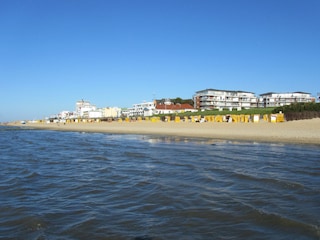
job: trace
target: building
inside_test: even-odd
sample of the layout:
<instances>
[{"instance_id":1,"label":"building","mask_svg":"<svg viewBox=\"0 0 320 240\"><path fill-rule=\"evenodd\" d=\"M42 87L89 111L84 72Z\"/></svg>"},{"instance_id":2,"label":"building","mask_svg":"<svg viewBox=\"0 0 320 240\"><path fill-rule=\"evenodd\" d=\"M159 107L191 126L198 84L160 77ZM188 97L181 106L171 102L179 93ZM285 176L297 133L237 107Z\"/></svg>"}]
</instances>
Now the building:
<instances>
[{"instance_id":1,"label":"building","mask_svg":"<svg viewBox=\"0 0 320 240\"><path fill-rule=\"evenodd\" d=\"M81 100L76 102L76 115L81 118L89 118L89 112L93 112L96 111L96 106L91 104L89 101Z\"/></svg>"},{"instance_id":2,"label":"building","mask_svg":"<svg viewBox=\"0 0 320 240\"><path fill-rule=\"evenodd\" d=\"M61 111L58 115L58 119L68 119L73 117L74 113L75 112L65 111Z\"/></svg>"},{"instance_id":3,"label":"building","mask_svg":"<svg viewBox=\"0 0 320 240\"><path fill-rule=\"evenodd\" d=\"M232 110L237 109L237 110L253 108L258 106L258 98L252 92L238 91L223 90L211 89L204 89L206 90L197 91L193 97L194 103L194 108L204 110L208 110L217 109L221 110L225 109Z\"/></svg>"},{"instance_id":4,"label":"building","mask_svg":"<svg viewBox=\"0 0 320 240\"><path fill-rule=\"evenodd\" d=\"M133 108L129 108L128 111L129 111L128 115L129 117L138 116L145 116L143 117L152 116L153 114L153 112L156 106L156 104L153 100L152 102L145 102L133 105Z\"/></svg>"},{"instance_id":5,"label":"building","mask_svg":"<svg viewBox=\"0 0 320 240\"><path fill-rule=\"evenodd\" d=\"M312 97L310 93L302 92L297 92L281 93L270 92L266 93L260 94L259 103L260 107L276 107L280 106L289 105L293 103L311 102L315 102L316 98Z\"/></svg>"},{"instance_id":6,"label":"building","mask_svg":"<svg viewBox=\"0 0 320 240\"><path fill-rule=\"evenodd\" d=\"M102 113L102 116L108 118L117 118L121 116L121 109L116 107L105 107L107 108L103 108L101 109Z\"/></svg>"},{"instance_id":7,"label":"building","mask_svg":"<svg viewBox=\"0 0 320 240\"><path fill-rule=\"evenodd\" d=\"M94 110L86 112L85 113L84 117L87 118L91 119L95 119L102 118L103 116L103 112L99 109L95 110Z\"/></svg>"},{"instance_id":8,"label":"building","mask_svg":"<svg viewBox=\"0 0 320 240\"><path fill-rule=\"evenodd\" d=\"M164 102L166 103L161 103L156 105L156 107L154 111L154 114L172 114L186 112L196 112L199 110L195 109L194 108L194 107L189 104L186 103L182 104L178 103L176 104L169 102Z\"/></svg>"}]
</instances>

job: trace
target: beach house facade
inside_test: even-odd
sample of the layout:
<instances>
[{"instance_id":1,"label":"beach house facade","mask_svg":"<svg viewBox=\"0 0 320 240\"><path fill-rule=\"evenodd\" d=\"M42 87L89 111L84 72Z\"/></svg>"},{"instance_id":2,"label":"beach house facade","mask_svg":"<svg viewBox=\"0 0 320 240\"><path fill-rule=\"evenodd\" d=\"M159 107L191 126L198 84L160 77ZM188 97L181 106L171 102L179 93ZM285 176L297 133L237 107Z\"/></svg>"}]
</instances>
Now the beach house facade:
<instances>
[{"instance_id":1,"label":"beach house facade","mask_svg":"<svg viewBox=\"0 0 320 240\"><path fill-rule=\"evenodd\" d=\"M270 92L266 93L260 94L259 103L260 107L276 107L280 106L289 105L293 103L301 103L314 102L316 101L315 97L312 97L310 93L302 92L295 92L281 93Z\"/></svg>"},{"instance_id":2,"label":"beach house facade","mask_svg":"<svg viewBox=\"0 0 320 240\"><path fill-rule=\"evenodd\" d=\"M208 110L217 109L221 110L225 109L232 110L237 109L235 110L248 109L258 107L258 99L253 92L239 91L225 90L211 89L206 89L204 90L198 91L194 94L193 98L194 102L194 108L202 110Z\"/></svg>"}]
</instances>

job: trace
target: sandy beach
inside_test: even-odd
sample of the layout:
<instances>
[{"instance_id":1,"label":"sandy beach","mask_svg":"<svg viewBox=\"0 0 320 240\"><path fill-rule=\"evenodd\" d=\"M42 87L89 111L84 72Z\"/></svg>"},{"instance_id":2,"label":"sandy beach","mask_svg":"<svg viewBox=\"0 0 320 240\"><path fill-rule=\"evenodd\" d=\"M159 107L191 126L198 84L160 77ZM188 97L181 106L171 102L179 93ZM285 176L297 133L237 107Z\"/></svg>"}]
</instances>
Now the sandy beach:
<instances>
[{"instance_id":1,"label":"sandy beach","mask_svg":"<svg viewBox=\"0 0 320 240\"><path fill-rule=\"evenodd\" d=\"M221 123L207 122L203 123L183 122L152 122L148 121L124 122L111 122L89 123L70 123L62 124L52 123L48 124L44 123L28 123L23 125L19 123L8 125L28 127L29 128L68 131L95 132L122 134L140 134L151 135L174 136L217 139L232 140L239 140L265 142L272 142L295 143L320 145L320 118L314 118L316 119L283 122L279 123L260 122L258 123Z\"/></svg>"}]
</instances>

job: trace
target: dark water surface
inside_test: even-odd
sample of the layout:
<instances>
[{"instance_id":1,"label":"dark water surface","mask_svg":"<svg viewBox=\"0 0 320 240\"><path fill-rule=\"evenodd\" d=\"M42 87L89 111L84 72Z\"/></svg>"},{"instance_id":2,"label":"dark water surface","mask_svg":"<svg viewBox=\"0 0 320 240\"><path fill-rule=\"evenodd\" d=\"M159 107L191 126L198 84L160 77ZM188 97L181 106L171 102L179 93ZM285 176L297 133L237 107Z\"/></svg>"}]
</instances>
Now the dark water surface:
<instances>
[{"instance_id":1,"label":"dark water surface","mask_svg":"<svg viewBox=\"0 0 320 240\"><path fill-rule=\"evenodd\" d=\"M135 135L117 135L92 133L60 132L0 127L0 239L134 239L138 240L181 239L320 239L320 146L296 145L238 142Z\"/></svg>"}]
</instances>

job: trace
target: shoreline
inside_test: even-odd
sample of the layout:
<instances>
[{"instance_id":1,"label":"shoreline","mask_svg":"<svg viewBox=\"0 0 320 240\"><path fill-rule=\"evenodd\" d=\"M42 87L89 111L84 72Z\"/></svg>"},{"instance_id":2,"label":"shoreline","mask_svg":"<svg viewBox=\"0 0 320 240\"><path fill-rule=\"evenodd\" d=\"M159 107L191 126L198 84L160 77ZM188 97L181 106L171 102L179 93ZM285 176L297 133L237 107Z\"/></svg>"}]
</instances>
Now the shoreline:
<instances>
[{"instance_id":1,"label":"shoreline","mask_svg":"<svg viewBox=\"0 0 320 240\"><path fill-rule=\"evenodd\" d=\"M118 134L132 134L147 135L170 136L226 140L237 140L246 141L265 142L284 143L307 144L320 145L320 118L314 118L314 119L291 121L279 123L271 123L262 121L258 123L220 123L206 122L202 123L182 122L177 123L173 122L153 122L147 121L123 122L65 123L67 124L59 123L26 123L28 124L12 123L7 124L4 126L14 126L25 127L35 129L62 131L85 132L107 133Z\"/></svg>"}]
</instances>

